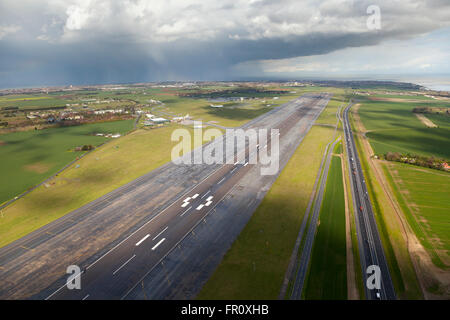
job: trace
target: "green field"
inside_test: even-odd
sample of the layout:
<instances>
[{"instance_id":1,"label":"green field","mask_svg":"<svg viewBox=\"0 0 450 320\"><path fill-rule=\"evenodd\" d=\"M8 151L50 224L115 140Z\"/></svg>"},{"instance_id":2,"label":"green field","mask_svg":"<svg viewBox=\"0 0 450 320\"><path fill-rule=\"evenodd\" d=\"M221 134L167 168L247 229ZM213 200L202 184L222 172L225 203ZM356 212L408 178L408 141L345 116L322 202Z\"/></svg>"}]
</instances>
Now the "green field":
<instances>
[{"instance_id":1,"label":"green field","mask_svg":"<svg viewBox=\"0 0 450 320\"><path fill-rule=\"evenodd\" d=\"M206 122L212 121L219 125L227 127L235 127L240 126L252 119L270 110L274 107L279 105L281 103L272 103L271 107L268 107L260 101L225 103L213 103L203 99L198 99L179 97L156 96L158 100L164 103L164 106L154 108L154 113L159 114L164 117L168 114L175 116L184 116L188 114L195 120ZM224 108L214 108L209 105L212 104L223 104ZM297 96L288 96L285 101L294 99Z\"/></svg>"},{"instance_id":2,"label":"green field","mask_svg":"<svg viewBox=\"0 0 450 320\"><path fill-rule=\"evenodd\" d=\"M49 177L70 162L84 153L74 151L75 147L90 144L96 146L110 139L104 137L91 135L94 133L119 133L124 134L133 128L133 120L123 120L125 121L106 122L76 126L19 132L0 135L0 175L2 179L0 186L0 204L16 196Z\"/></svg>"},{"instance_id":3,"label":"green field","mask_svg":"<svg viewBox=\"0 0 450 320\"><path fill-rule=\"evenodd\" d=\"M344 194L341 162L341 158L333 155L319 218L319 224L313 247L308 276L305 288L305 298L309 300L330 300L347 299L346 235L345 220L345 211Z\"/></svg>"},{"instance_id":4,"label":"green field","mask_svg":"<svg viewBox=\"0 0 450 320\"><path fill-rule=\"evenodd\" d=\"M6 96L0 97L0 110L5 107L18 107L22 109L34 108L45 107L58 107L63 106L70 101L56 97L47 95L8 95Z\"/></svg>"},{"instance_id":5,"label":"green field","mask_svg":"<svg viewBox=\"0 0 450 320\"><path fill-rule=\"evenodd\" d=\"M316 175L319 168L323 152L334 130L330 127L314 126L304 139L259 206L248 223L225 256L221 263L204 287L197 298L202 299L277 299L302 220L312 191Z\"/></svg>"},{"instance_id":6,"label":"green field","mask_svg":"<svg viewBox=\"0 0 450 320\"><path fill-rule=\"evenodd\" d=\"M450 187L450 174L426 168L420 168L405 164L397 163L389 163L383 166L385 173L399 203L407 219L409 224L425 248L429 251L434 264L441 268L446 269L450 268L450 221L449 217L450 209L450 201L449 197Z\"/></svg>"},{"instance_id":7,"label":"green field","mask_svg":"<svg viewBox=\"0 0 450 320\"><path fill-rule=\"evenodd\" d=\"M434 114L425 116L438 125L438 128L428 128L420 122L412 111L415 107L422 106L429 106L429 103L392 102L363 100L358 112L365 127L368 131L367 136L375 153L380 155L389 152L407 153L428 156L434 156L440 158L450 159L450 117L443 115L438 115ZM433 103L433 106L450 107L450 104L440 103Z\"/></svg>"}]
</instances>

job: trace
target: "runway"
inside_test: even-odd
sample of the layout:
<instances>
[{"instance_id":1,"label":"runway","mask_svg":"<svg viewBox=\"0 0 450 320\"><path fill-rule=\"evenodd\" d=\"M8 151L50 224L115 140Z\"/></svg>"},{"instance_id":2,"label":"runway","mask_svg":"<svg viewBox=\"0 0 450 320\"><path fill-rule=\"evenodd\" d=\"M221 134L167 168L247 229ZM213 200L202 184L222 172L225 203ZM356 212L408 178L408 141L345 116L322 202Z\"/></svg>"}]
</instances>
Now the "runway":
<instances>
[{"instance_id":1,"label":"runway","mask_svg":"<svg viewBox=\"0 0 450 320\"><path fill-rule=\"evenodd\" d=\"M154 171L67 215L0 250L0 297L4 299L119 299L126 298L161 262L171 252L217 207L242 178L257 165L248 163L248 149L237 151L247 153L246 160L242 163L219 165L176 165L169 163ZM247 124L245 128L279 128L281 141L291 134L292 129L307 115L315 119L328 101L329 95L320 94L303 96L279 108L274 109ZM65 285L65 269L73 263L83 268L81 290L69 290ZM270 139L267 145L258 147L270 149Z\"/></svg>"}]
</instances>

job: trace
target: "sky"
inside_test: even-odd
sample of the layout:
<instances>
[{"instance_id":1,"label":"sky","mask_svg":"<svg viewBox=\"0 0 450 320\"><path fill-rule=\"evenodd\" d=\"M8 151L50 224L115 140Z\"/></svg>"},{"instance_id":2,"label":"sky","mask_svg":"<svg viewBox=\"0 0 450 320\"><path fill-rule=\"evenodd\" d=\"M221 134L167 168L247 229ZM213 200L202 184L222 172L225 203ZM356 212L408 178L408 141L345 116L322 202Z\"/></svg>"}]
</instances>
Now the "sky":
<instances>
[{"instance_id":1,"label":"sky","mask_svg":"<svg viewBox=\"0 0 450 320\"><path fill-rule=\"evenodd\" d=\"M417 77L440 74L450 75L450 0L237 0L204 1L190 0L46 0L0 0L0 88L37 86L170 81L215 80L337 78L362 78Z\"/></svg>"}]
</instances>

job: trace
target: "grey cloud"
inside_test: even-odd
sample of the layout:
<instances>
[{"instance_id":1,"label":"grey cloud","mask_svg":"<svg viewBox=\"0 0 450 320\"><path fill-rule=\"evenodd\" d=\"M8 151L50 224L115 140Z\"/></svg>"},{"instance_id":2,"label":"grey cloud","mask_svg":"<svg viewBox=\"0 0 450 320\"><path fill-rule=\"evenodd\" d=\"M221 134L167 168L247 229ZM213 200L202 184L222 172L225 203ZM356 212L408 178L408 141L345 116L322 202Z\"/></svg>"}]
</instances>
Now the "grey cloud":
<instances>
[{"instance_id":1,"label":"grey cloud","mask_svg":"<svg viewBox=\"0 0 450 320\"><path fill-rule=\"evenodd\" d=\"M19 1L3 0L0 4L0 21L6 24L19 24L21 29L0 39L0 87L27 85L50 84L148 81L178 79L229 79L236 77L232 67L244 62L267 59L283 59L303 56L322 55L340 49L375 45L391 39L407 39L450 25L450 2L441 0L430 0L378 1L382 14L382 31L369 31L365 26L367 6L373 1L341 0L304 1L295 0L250 2L241 0L228 2L172 1L109 1L105 0L87 1Z\"/></svg>"}]
</instances>

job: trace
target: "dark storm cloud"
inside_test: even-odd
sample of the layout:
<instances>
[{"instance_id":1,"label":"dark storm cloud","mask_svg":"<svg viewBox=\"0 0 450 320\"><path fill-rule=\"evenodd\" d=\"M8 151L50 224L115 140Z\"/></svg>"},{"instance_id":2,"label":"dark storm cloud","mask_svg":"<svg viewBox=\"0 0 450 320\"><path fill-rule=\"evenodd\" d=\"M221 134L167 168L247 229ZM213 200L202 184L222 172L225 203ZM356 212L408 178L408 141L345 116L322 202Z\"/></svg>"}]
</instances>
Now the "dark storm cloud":
<instances>
[{"instance_id":1,"label":"dark storm cloud","mask_svg":"<svg viewBox=\"0 0 450 320\"><path fill-rule=\"evenodd\" d=\"M233 79L236 75L232 68L241 63L258 60L279 59L325 54L344 48L374 45L390 39L405 39L417 36L446 26L450 20L450 5L448 1L432 0L378 1L382 14L382 29L374 31L366 28L366 10L371 1L330 0L316 1L231 1L227 3L194 1L111 1L103 0L61 1L16 1L4 0L0 6L0 87L65 84L197 79L203 80Z\"/></svg>"}]
</instances>

